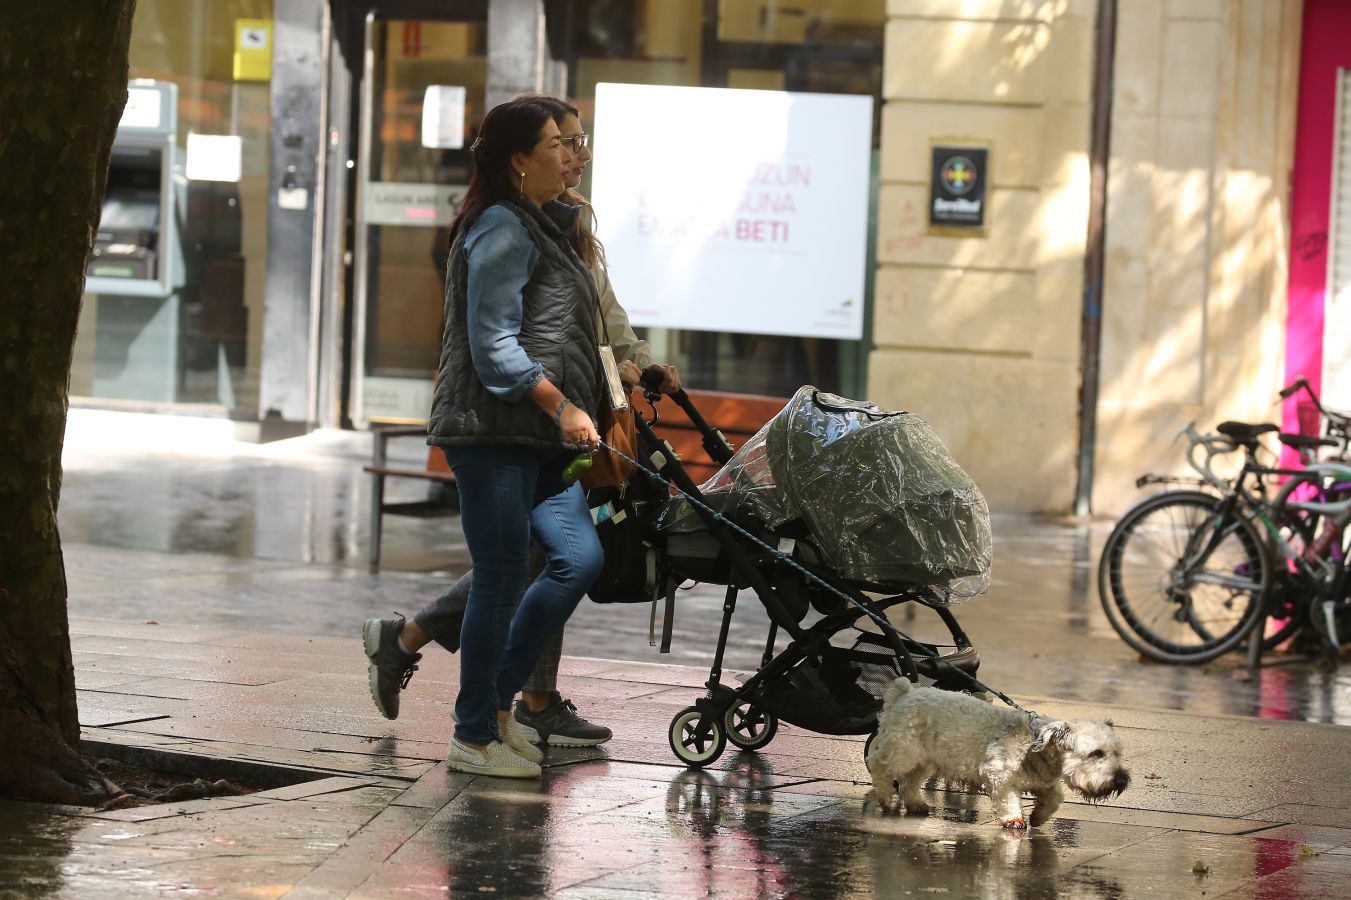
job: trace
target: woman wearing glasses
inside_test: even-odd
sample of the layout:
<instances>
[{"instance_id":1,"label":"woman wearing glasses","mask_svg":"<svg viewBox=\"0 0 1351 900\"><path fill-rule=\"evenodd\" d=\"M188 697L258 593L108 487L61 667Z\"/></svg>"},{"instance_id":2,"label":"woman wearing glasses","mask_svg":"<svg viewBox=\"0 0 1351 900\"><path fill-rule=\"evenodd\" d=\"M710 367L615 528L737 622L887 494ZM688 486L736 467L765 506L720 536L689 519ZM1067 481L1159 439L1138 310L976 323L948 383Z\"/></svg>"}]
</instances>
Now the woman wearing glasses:
<instances>
[{"instance_id":1,"label":"woman wearing glasses","mask_svg":"<svg viewBox=\"0 0 1351 900\"><path fill-rule=\"evenodd\" d=\"M513 100L532 100L547 107L559 129L561 143L571 156L560 201L578 212L577 226L570 235L570 243L589 269L598 291L603 325L598 324L597 340L610 339L625 384L635 385L644 369L656 369L662 376L662 391L673 392L682 385L676 368L652 364L648 342L638 339L616 298L605 267L603 250L594 233L590 206L575 189L580 185L586 165L592 157L577 108L559 99L524 94ZM462 619L473 582L472 569L443 594L406 622L401 618L368 620L365 629L372 697L386 718L398 718L400 689L406 687L421 657L418 651L432 639L454 652L460 648ZM611 729L587 721L557 690L557 675L562 652L563 631L561 626L547 643L516 704L514 714L518 732L530 742L560 746L595 746L611 739ZM538 572L545 563L536 553L531 569Z\"/></svg>"},{"instance_id":2,"label":"woman wearing glasses","mask_svg":"<svg viewBox=\"0 0 1351 900\"><path fill-rule=\"evenodd\" d=\"M428 430L428 443L442 447L457 480L462 524L476 571L463 620L459 692L447 765L453 770L506 777L539 777L541 752L522 737L511 714L512 702L551 638L557 633L599 573L603 558L580 484L564 485L562 469L582 449L598 445L595 418L601 397L601 375L597 364L598 298L592 278L571 243L578 210L555 201L573 164L550 105L529 97L500 104L486 115L472 149L475 167L462 208L452 226L441 357ZM367 654L372 657L371 690L380 706L380 657L414 660L417 649L400 639L400 620L368 620L364 632ZM527 588L529 548L532 538L547 557L544 572Z\"/></svg>"},{"instance_id":3,"label":"woman wearing glasses","mask_svg":"<svg viewBox=\"0 0 1351 900\"><path fill-rule=\"evenodd\" d=\"M559 200L581 211L573 242L580 257L587 263L600 296L603 327L597 339L609 341L618 362L621 380L631 389L637 384L643 371L650 369L662 375L661 390L668 393L681 389L681 381L676 367L653 364L648 342L637 337L611 286L601 243L594 234L594 216L591 206L578 191L587 164L593 159L589 146L589 135L583 131L578 109L565 101L549 98L553 102L562 140L572 154L572 162L565 180L567 189ZM591 723L579 714L570 700L563 698L557 689L558 668L562 653L563 633L561 628L547 646L515 706L514 717L528 738L538 743L566 746L593 746L608 741L612 735L610 728Z\"/></svg>"}]
</instances>

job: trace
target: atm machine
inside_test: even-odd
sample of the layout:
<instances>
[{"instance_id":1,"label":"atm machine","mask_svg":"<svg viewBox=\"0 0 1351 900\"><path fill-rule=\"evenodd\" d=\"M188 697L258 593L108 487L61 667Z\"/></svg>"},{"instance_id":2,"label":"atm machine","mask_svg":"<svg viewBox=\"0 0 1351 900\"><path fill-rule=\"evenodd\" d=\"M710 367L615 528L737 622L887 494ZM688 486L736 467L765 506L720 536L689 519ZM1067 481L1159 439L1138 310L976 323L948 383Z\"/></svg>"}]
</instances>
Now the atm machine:
<instances>
[{"instance_id":1,"label":"atm machine","mask_svg":"<svg viewBox=\"0 0 1351 900\"><path fill-rule=\"evenodd\" d=\"M176 142L177 86L171 83L137 80L130 83L128 100L112 149L106 195L86 280L86 293L96 295L93 396L172 403L178 400L180 307L184 268L178 229L181 189L176 186L175 171L179 164Z\"/></svg>"}]
</instances>

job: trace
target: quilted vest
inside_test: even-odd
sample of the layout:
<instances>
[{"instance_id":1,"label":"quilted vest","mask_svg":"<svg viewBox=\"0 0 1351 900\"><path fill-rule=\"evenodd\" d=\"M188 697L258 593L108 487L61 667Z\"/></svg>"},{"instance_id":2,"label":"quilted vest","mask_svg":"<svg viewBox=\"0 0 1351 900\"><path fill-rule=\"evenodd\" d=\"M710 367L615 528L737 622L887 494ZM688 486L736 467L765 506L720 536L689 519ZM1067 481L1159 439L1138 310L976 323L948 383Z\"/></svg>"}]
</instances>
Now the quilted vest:
<instances>
[{"instance_id":1,"label":"quilted vest","mask_svg":"<svg viewBox=\"0 0 1351 900\"><path fill-rule=\"evenodd\" d=\"M569 243L567 235L556 221L535 205L509 198L498 203L515 214L525 227L541 254L523 291L524 311L518 342L531 360L541 363L545 375L573 403L597 418L602 384L597 345L599 301L592 277ZM428 443L441 447L484 444L505 444L560 451L573 446L564 442L552 417L527 398L514 402L497 398L486 389L473 366L467 332L467 257L463 246L469 229L461 229L451 248L443 314L442 347L428 428Z\"/></svg>"}]
</instances>

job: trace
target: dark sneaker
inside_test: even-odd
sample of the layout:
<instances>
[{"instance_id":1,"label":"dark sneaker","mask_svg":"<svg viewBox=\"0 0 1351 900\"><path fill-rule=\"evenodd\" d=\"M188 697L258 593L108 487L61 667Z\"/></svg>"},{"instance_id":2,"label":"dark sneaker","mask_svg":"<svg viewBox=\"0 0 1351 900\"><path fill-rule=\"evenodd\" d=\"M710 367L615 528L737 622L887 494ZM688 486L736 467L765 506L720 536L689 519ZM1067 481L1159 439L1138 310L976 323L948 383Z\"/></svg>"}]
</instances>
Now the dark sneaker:
<instances>
[{"instance_id":1,"label":"dark sneaker","mask_svg":"<svg viewBox=\"0 0 1351 900\"><path fill-rule=\"evenodd\" d=\"M422 656L417 653L410 654L401 649L398 643L398 637L404 622L404 617L393 619L372 618L365 621L363 628L363 637L365 652L369 659L369 686L371 697L384 717L392 720L398 717L400 691L407 686Z\"/></svg>"},{"instance_id":2,"label":"dark sneaker","mask_svg":"<svg viewBox=\"0 0 1351 900\"><path fill-rule=\"evenodd\" d=\"M595 746L612 739L611 729L588 722L577 713L575 705L569 700L562 698L558 692L553 692L549 706L538 712L531 712L523 700L517 700L514 709L514 718L519 727L520 734L531 743L555 746Z\"/></svg>"}]
</instances>

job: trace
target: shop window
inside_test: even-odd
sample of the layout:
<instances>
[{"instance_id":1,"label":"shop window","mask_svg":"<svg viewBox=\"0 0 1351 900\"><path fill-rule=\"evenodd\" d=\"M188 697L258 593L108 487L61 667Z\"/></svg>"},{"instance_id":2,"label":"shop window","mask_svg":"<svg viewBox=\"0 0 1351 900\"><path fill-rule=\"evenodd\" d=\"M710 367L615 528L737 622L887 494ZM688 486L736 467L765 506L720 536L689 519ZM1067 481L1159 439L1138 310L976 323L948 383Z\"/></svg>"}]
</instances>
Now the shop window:
<instances>
[{"instance_id":1,"label":"shop window","mask_svg":"<svg viewBox=\"0 0 1351 900\"><path fill-rule=\"evenodd\" d=\"M85 298L71 379L71 394L115 401L194 404L242 415L257 413L266 249L270 131L269 71L273 0L139 0L133 25L129 75L145 95L170 92L177 101L163 121L177 123L165 138L162 162L167 166L165 216L155 217L155 229L126 229L126 205L111 195L105 211L112 251L94 277ZM140 196L146 200L154 175L133 170L148 157L134 145L113 154L125 164L110 177L110 186L128 196L133 179L141 178ZM146 288L140 274L148 259L168 276L162 288ZM126 251L127 240L117 240L118 228L151 246ZM114 265L118 253L142 262Z\"/></svg>"},{"instance_id":2,"label":"shop window","mask_svg":"<svg viewBox=\"0 0 1351 900\"><path fill-rule=\"evenodd\" d=\"M571 95L589 121L594 113L596 84L607 83L719 87L811 93L856 94L873 96L871 208L875 207L885 0L793 0L792 4L763 0L645 0L641 2L578 0L572 10L569 68ZM681 366L687 384L694 388L787 395L804 383L847 394L863 393L864 342L813 337L726 333L638 327L639 334L651 341L655 358ZM871 291L873 229L869 226L866 293ZM597 134L597 154L604 154L604 135ZM596 210L603 221L607 210Z\"/></svg>"}]
</instances>

